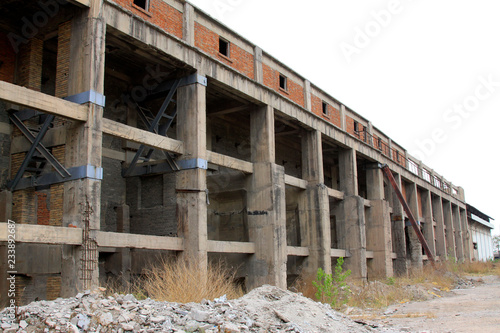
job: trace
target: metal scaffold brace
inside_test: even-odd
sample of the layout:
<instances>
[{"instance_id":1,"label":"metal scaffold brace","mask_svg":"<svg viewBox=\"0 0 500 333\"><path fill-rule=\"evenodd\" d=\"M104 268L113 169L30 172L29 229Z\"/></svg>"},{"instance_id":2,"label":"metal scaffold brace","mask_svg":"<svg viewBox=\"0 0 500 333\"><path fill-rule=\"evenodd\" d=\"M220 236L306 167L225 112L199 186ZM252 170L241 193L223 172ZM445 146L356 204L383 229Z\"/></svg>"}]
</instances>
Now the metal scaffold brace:
<instances>
[{"instance_id":1,"label":"metal scaffold brace","mask_svg":"<svg viewBox=\"0 0 500 333\"><path fill-rule=\"evenodd\" d=\"M410 209L410 208L397 184L395 179L390 169L387 164L378 164L379 168L381 168L385 175L388 179L394 190L399 200L402 205L405 212L410 221L413 228L426 254L428 259L433 267L435 268L435 263L434 258L423 235L415 218Z\"/></svg>"}]
</instances>

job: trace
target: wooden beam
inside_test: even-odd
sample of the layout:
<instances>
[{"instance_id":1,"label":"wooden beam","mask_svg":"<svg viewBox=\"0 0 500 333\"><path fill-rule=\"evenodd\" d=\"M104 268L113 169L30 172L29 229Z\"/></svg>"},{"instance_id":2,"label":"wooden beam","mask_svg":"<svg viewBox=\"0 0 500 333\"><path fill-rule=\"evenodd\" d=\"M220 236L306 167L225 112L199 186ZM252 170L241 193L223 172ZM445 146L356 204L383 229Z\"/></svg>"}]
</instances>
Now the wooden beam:
<instances>
[{"instance_id":1,"label":"wooden beam","mask_svg":"<svg viewBox=\"0 0 500 333\"><path fill-rule=\"evenodd\" d=\"M64 117L69 119L87 122L88 116L88 107L84 105L81 105L48 95L29 89L3 81L0 81L0 100L8 102L28 108L37 110L46 113Z\"/></svg>"},{"instance_id":2,"label":"wooden beam","mask_svg":"<svg viewBox=\"0 0 500 333\"><path fill-rule=\"evenodd\" d=\"M303 189L306 189L307 187L308 182L305 180L285 174L285 184L288 185Z\"/></svg>"},{"instance_id":3,"label":"wooden beam","mask_svg":"<svg viewBox=\"0 0 500 333\"><path fill-rule=\"evenodd\" d=\"M208 240L207 245L207 251L217 253L234 253L251 254L255 253L255 243L251 242L240 242L224 241L220 241Z\"/></svg>"},{"instance_id":4,"label":"wooden beam","mask_svg":"<svg viewBox=\"0 0 500 333\"><path fill-rule=\"evenodd\" d=\"M305 256L303 257L309 256L309 248L307 247L303 247L287 246L287 255L292 256Z\"/></svg>"},{"instance_id":5,"label":"wooden beam","mask_svg":"<svg viewBox=\"0 0 500 333\"><path fill-rule=\"evenodd\" d=\"M221 166L241 171L248 174L253 174L253 163L245 161L228 156L217 153L211 151L207 151L207 159L210 163Z\"/></svg>"},{"instance_id":6,"label":"wooden beam","mask_svg":"<svg viewBox=\"0 0 500 333\"><path fill-rule=\"evenodd\" d=\"M96 234L96 242L99 247L135 248L157 250L162 250L183 251L184 247L183 240L182 238L144 235L122 233L106 232L98 231Z\"/></svg>"},{"instance_id":7,"label":"wooden beam","mask_svg":"<svg viewBox=\"0 0 500 333\"><path fill-rule=\"evenodd\" d=\"M19 224L15 224L15 239L16 243L29 243L54 244L81 245L83 232L81 228L71 228L47 226L43 225ZM8 241L9 232L7 223L0 223L0 241L4 242Z\"/></svg>"},{"instance_id":8,"label":"wooden beam","mask_svg":"<svg viewBox=\"0 0 500 333\"><path fill-rule=\"evenodd\" d=\"M151 147L180 154L184 154L184 150L183 143L180 141L172 139L130 126L104 118L102 121L102 130L104 134L106 134L125 139Z\"/></svg>"},{"instance_id":9,"label":"wooden beam","mask_svg":"<svg viewBox=\"0 0 500 333\"><path fill-rule=\"evenodd\" d=\"M344 193L340 191L327 187L327 191L329 196L339 200L343 200L344 198Z\"/></svg>"}]
</instances>

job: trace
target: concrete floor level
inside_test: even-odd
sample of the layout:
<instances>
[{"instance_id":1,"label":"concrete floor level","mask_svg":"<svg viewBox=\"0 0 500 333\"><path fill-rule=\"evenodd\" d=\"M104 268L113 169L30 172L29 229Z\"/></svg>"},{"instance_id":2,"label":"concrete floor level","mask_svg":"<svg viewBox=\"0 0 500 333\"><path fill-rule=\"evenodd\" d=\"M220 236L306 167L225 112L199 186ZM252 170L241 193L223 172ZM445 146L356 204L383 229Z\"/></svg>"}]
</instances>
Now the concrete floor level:
<instances>
[{"instance_id":1,"label":"concrete floor level","mask_svg":"<svg viewBox=\"0 0 500 333\"><path fill-rule=\"evenodd\" d=\"M300 274L314 274L319 266L330 272L338 257L344 257L354 276L361 279L405 274L412 268L421 268L427 259L403 209L377 163L388 164L421 227L433 255L442 260L450 256L467 261L471 256L464 191L414 158L367 120L245 39L186 2L177 0L71 0L21 1L11 0L0 3L0 174L0 256L7 257L7 220L16 222L16 286L20 302L64 296L114 280L122 283L140 276L145 267L164 256L176 256L204 270L210 260L223 260L237 271L237 277L249 290L266 283L285 288ZM7 262L2 259L0 282L3 300L6 290Z\"/></svg>"}]
</instances>

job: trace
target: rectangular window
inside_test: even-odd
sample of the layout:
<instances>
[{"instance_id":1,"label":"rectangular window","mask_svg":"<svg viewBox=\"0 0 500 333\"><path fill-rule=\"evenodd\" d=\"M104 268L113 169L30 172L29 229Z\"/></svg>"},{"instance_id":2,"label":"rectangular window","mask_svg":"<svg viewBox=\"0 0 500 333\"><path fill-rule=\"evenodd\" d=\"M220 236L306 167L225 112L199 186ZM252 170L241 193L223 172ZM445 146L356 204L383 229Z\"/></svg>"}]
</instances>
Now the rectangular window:
<instances>
[{"instance_id":1,"label":"rectangular window","mask_svg":"<svg viewBox=\"0 0 500 333\"><path fill-rule=\"evenodd\" d=\"M354 131L356 134L359 130L359 123L356 121L354 121Z\"/></svg>"},{"instance_id":2,"label":"rectangular window","mask_svg":"<svg viewBox=\"0 0 500 333\"><path fill-rule=\"evenodd\" d=\"M219 53L229 58L230 56L230 42L220 37L219 38Z\"/></svg>"},{"instance_id":3,"label":"rectangular window","mask_svg":"<svg viewBox=\"0 0 500 333\"><path fill-rule=\"evenodd\" d=\"M149 0L134 0L133 3L137 6L147 11L149 10Z\"/></svg>"},{"instance_id":4,"label":"rectangular window","mask_svg":"<svg viewBox=\"0 0 500 333\"><path fill-rule=\"evenodd\" d=\"M377 143L378 149L382 150L382 139L380 138L378 138Z\"/></svg>"},{"instance_id":5,"label":"rectangular window","mask_svg":"<svg viewBox=\"0 0 500 333\"><path fill-rule=\"evenodd\" d=\"M287 77L283 76L285 75L280 74L279 77L279 84L280 88L286 91L287 89Z\"/></svg>"},{"instance_id":6,"label":"rectangular window","mask_svg":"<svg viewBox=\"0 0 500 333\"><path fill-rule=\"evenodd\" d=\"M329 115L328 112L328 105L327 103L323 101L322 104L322 112L324 116L328 116Z\"/></svg>"}]
</instances>

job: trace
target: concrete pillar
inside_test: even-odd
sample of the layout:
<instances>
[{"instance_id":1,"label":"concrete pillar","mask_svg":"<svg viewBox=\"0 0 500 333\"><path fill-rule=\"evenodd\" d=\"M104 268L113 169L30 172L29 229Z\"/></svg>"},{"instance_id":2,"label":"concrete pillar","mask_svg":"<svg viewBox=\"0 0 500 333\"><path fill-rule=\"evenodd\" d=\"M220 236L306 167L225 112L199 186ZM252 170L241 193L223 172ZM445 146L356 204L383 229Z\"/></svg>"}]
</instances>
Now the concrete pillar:
<instances>
[{"instance_id":1,"label":"concrete pillar","mask_svg":"<svg viewBox=\"0 0 500 333\"><path fill-rule=\"evenodd\" d=\"M311 91L311 85L310 81L306 80L304 80L304 103L306 110L310 111L312 110Z\"/></svg>"},{"instance_id":2,"label":"concrete pillar","mask_svg":"<svg viewBox=\"0 0 500 333\"><path fill-rule=\"evenodd\" d=\"M431 194L429 190L421 190L421 200L423 217L422 215L421 218L424 222L423 231L424 238L426 239L428 246L433 256L436 256L435 236L434 231L433 220L432 207Z\"/></svg>"},{"instance_id":3,"label":"concrete pillar","mask_svg":"<svg viewBox=\"0 0 500 333\"><path fill-rule=\"evenodd\" d=\"M366 244L367 250L374 252L374 258L368 262L368 276L373 277L388 277L393 276L392 251L391 225L389 209L389 203L384 198L384 186L382 169L377 168L366 170L367 186L367 196L371 203L371 206L368 211L368 216L366 216Z\"/></svg>"},{"instance_id":4,"label":"concrete pillar","mask_svg":"<svg viewBox=\"0 0 500 333\"><path fill-rule=\"evenodd\" d=\"M368 136L366 142L370 145L375 147L376 143L374 142L373 141L373 125L371 121L369 121L368 124L367 128L366 128Z\"/></svg>"},{"instance_id":5,"label":"concrete pillar","mask_svg":"<svg viewBox=\"0 0 500 333\"><path fill-rule=\"evenodd\" d=\"M416 268L418 269L423 267L422 246L415 231L411 225L408 220L407 230L408 232L408 237L410 253L412 268ZM418 205L417 189L416 184L412 183L406 185L406 193L407 197L406 199L411 211L418 223L420 220Z\"/></svg>"},{"instance_id":6,"label":"concrete pillar","mask_svg":"<svg viewBox=\"0 0 500 333\"><path fill-rule=\"evenodd\" d=\"M472 240L470 234L469 226L467 220L467 218L466 209L460 209L460 219L462 227L462 232L464 248L464 259L470 261L472 257L471 251L472 247Z\"/></svg>"},{"instance_id":7,"label":"concrete pillar","mask_svg":"<svg viewBox=\"0 0 500 333\"><path fill-rule=\"evenodd\" d=\"M131 282L131 257L129 248L122 248L115 254L118 258L121 272L120 277L122 285L125 286ZM117 219L117 232L124 233L130 233L130 209L128 205L124 205L116 207Z\"/></svg>"},{"instance_id":8,"label":"concrete pillar","mask_svg":"<svg viewBox=\"0 0 500 333\"><path fill-rule=\"evenodd\" d=\"M307 189L302 194L299 204L301 231L301 245L309 247L309 257L305 260L304 267L305 273L314 275L319 267L323 268L327 273L331 273L331 241L329 197L324 182L323 161L321 135L320 131L304 131L302 138L302 178L308 181Z\"/></svg>"},{"instance_id":9,"label":"concrete pillar","mask_svg":"<svg viewBox=\"0 0 500 333\"><path fill-rule=\"evenodd\" d=\"M263 53L262 49L257 46L255 46L254 51L254 80L259 83L263 84L263 67L262 63L263 59Z\"/></svg>"},{"instance_id":10,"label":"concrete pillar","mask_svg":"<svg viewBox=\"0 0 500 333\"><path fill-rule=\"evenodd\" d=\"M275 164L274 109L268 105L252 111L250 121L251 129L250 133L251 139L251 157L254 164L254 173L247 178L247 206L249 237L250 241L255 243L256 253L250 256L248 271L247 286L248 291L264 284L270 284L286 289L286 267L287 255L286 232L286 204L285 197L284 168Z\"/></svg>"},{"instance_id":11,"label":"concrete pillar","mask_svg":"<svg viewBox=\"0 0 500 333\"><path fill-rule=\"evenodd\" d=\"M440 197L436 196L431 196L432 203L433 219L435 224L436 256L439 256L441 261L446 260L447 252L446 246L445 229L443 208L442 201Z\"/></svg>"},{"instance_id":12,"label":"concrete pillar","mask_svg":"<svg viewBox=\"0 0 500 333\"><path fill-rule=\"evenodd\" d=\"M391 188L391 199L393 212L392 217L391 226L393 245L394 250L396 253L396 258L393 262L395 274L398 276L403 276L408 273L408 269L406 245L405 227L404 218L405 215L402 206L393 190ZM399 174L394 174L394 177L399 188L402 189L402 185L401 178Z\"/></svg>"},{"instance_id":13,"label":"concrete pillar","mask_svg":"<svg viewBox=\"0 0 500 333\"><path fill-rule=\"evenodd\" d=\"M353 277L366 280L367 276L366 247L365 217L364 199L358 196L356 153L354 149L347 149L339 152L339 168L340 188L344 193L344 199L339 204L337 208L337 231L339 247L346 250L350 255L345 259L346 268L350 269Z\"/></svg>"},{"instance_id":14,"label":"concrete pillar","mask_svg":"<svg viewBox=\"0 0 500 333\"><path fill-rule=\"evenodd\" d=\"M452 217L454 229L454 232L455 244L457 260L463 261L464 259L464 249L463 236L461 223L460 218L459 207L455 205L452 205Z\"/></svg>"},{"instance_id":15,"label":"concrete pillar","mask_svg":"<svg viewBox=\"0 0 500 333\"><path fill-rule=\"evenodd\" d=\"M206 169L195 168L182 170L176 173L177 211L178 232L179 236L184 238L184 250L181 255L191 264L201 270L206 270L208 261L207 250L207 180ZM184 160L201 159L206 160L207 156L206 149L206 87L198 82L177 89L177 139L184 143L185 154L180 159Z\"/></svg>"},{"instance_id":16,"label":"concrete pillar","mask_svg":"<svg viewBox=\"0 0 500 333\"><path fill-rule=\"evenodd\" d=\"M187 42L189 45L194 46L195 44L195 27L194 18L195 14L193 6L187 2L184 3L183 22L183 40Z\"/></svg>"},{"instance_id":17,"label":"concrete pillar","mask_svg":"<svg viewBox=\"0 0 500 333\"><path fill-rule=\"evenodd\" d=\"M340 115L340 128L344 131L346 131L346 109L344 105L340 105L340 111L339 109Z\"/></svg>"},{"instance_id":18,"label":"concrete pillar","mask_svg":"<svg viewBox=\"0 0 500 333\"><path fill-rule=\"evenodd\" d=\"M448 257L456 259L457 257L456 249L455 244L454 230L453 225L452 214L451 203L442 199L443 211L444 222L445 230L445 235L447 255Z\"/></svg>"},{"instance_id":19,"label":"concrete pillar","mask_svg":"<svg viewBox=\"0 0 500 333\"><path fill-rule=\"evenodd\" d=\"M98 286L98 254L97 247L92 238L95 231L100 229L101 180L87 178L64 183L63 216L62 226L66 227L71 224L84 228L88 221L89 238L83 240L87 246L88 264L86 270L81 260L85 250L83 246L63 246L62 253L62 274L61 296L66 297L73 296L79 291L89 288L94 288ZM73 95L92 90L103 95L104 89L104 59L106 26L102 17L103 0L91 0L90 9L78 12L72 20L70 50L70 63L68 79L68 95ZM67 132L65 152L65 167L72 167L90 165L98 168L102 166L102 131L101 126L103 114L103 107L92 103L88 103L88 120L85 124L75 122L69 126Z\"/></svg>"}]
</instances>

